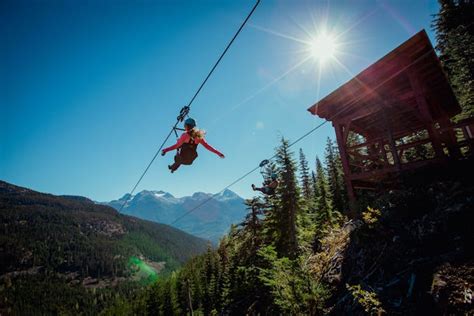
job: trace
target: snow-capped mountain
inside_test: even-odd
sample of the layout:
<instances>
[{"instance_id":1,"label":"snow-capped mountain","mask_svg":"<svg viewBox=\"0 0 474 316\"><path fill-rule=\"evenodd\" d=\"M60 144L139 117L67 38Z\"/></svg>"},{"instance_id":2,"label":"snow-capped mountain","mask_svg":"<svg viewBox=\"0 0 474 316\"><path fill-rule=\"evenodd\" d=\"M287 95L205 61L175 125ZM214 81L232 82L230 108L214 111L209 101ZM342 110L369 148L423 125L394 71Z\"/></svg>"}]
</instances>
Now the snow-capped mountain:
<instances>
[{"instance_id":1,"label":"snow-capped mountain","mask_svg":"<svg viewBox=\"0 0 474 316\"><path fill-rule=\"evenodd\" d=\"M196 236L210 240L215 243L227 232L231 224L237 224L241 222L245 216L246 210L244 203L244 199L232 191L227 189L219 193L215 194L201 192L197 192L192 195L178 198L167 192L161 191L152 191L144 190L132 196L128 193L118 200L102 203L111 206L118 210L126 200L127 202L121 212L125 214L152 221L171 225ZM194 208L203 203L204 204L181 218L180 217ZM180 218L176 223L172 223L179 218Z\"/></svg>"}]
</instances>

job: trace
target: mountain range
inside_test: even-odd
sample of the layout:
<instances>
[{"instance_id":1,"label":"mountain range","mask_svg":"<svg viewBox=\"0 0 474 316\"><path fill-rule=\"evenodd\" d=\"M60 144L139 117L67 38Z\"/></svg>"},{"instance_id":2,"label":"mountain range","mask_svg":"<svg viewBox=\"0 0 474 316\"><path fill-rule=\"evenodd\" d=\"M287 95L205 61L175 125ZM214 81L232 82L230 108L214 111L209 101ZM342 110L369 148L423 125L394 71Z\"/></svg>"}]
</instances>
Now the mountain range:
<instances>
[{"instance_id":1,"label":"mountain range","mask_svg":"<svg viewBox=\"0 0 474 316\"><path fill-rule=\"evenodd\" d=\"M144 219L165 224L171 225L188 233L211 241L215 243L227 232L231 224L238 224L243 220L247 211L244 203L244 199L232 191L227 189L220 193L215 194L200 192L195 193L191 196L187 196L178 198L167 192L161 191L152 191L144 190L133 196L126 194L122 198L108 202L102 203L113 207L118 210L125 204L121 211L122 213Z\"/></svg>"}]
</instances>

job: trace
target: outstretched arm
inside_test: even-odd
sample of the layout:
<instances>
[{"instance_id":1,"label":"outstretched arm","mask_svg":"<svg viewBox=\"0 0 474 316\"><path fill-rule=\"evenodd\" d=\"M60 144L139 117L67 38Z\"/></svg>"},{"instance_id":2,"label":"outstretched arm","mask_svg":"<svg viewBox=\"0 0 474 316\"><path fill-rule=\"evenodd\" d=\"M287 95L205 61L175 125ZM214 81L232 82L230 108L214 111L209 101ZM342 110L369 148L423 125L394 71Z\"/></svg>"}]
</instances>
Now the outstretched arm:
<instances>
[{"instance_id":1,"label":"outstretched arm","mask_svg":"<svg viewBox=\"0 0 474 316\"><path fill-rule=\"evenodd\" d=\"M181 137L180 137L175 145L169 147L162 150L162 154L163 156L166 152L174 150L182 146L185 142L187 139L188 135L185 133L183 133Z\"/></svg>"},{"instance_id":2,"label":"outstretched arm","mask_svg":"<svg viewBox=\"0 0 474 316\"><path fill-rule=\"evenodd\" d=\"M200 144L201 144L208 150L218 155L219 157L224 158L224 155L220 152L207 143L203 137L201 140L200 138Z\"/></svg>"}]
</instances>

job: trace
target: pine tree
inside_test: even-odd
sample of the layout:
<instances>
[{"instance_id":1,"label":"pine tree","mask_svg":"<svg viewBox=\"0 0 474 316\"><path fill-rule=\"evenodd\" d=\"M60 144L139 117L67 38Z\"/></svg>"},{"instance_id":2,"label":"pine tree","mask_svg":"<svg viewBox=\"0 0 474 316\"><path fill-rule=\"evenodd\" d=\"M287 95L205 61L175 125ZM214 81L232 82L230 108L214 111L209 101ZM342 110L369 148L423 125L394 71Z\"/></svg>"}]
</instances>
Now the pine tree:
<instances>
[{"instance_id":1,"label":"pine tree","mask_svg":"<svg viewBox=\"0 0 474 316\"><path fill-rule=\"evenodd\" d=\"M311 180L313 191L313 201L316 206L317 202L319 195L317 184L316 174L313 170L311 173Z\"/></svg>"},{"instance_id":2,"label":"pine tree","mask_svg":"<svg viewBox=\"0 0 474 316\"><path fill-rule=\"evenodd\" d=\"M281 144L277 149L276 158L277 165L279 169L280 178L280 183L277 192L279 216L279 234L278 239L275 244L278 252L281 256L286 256L290 258L295 258L297 253L297 243L296 220L301 207L300 192L296 177L296 164L292 156L293 155L289 148L289 142L282 137Z\"/></svg>"},{"instance_id":3,"label":"pine tree","mask_svg":"<svg viewBox=\"0 0 474 316\"><path fill-rule=\"evenodd\" d=\"M325 161L327 173L327 179L329 190L332 200L333 209L341 213L347 209L348 205L347 198L345 192L344 175L343 177L342 164L337 147L328 136L326 146Z\"/></svg>"},{"instance_id":4,"label":"pine tree","mask_svg":"<svg viewBox=\"0 0 474 316\"><path fill-rule=\"evenodd\" d=\"M318 221L320 225L325 226L332 223L334 219L332 210L332 206L330 200L330 193L328 187L326 176L321 162L317 156L316 158L316 183L318 196L317 201L317 215Z\"/></svg>"},{"instance_id":5,"label":"pine tree","mask_svg":"<svg viewBox=\"0 0 474 316\"><path fill-rule=\"evenodd\" d=\"M201 280L201 284L204 284L204 294L202 302L204 314L209 315L216 303L219 298L216 292L217 282L216 278L217 276L216 266L217 260L215 251L213 251L211 245L208 245L208 248L204 257L204 267L202 270Z\"/></svg>"},{"instance_id":6,"label":"pine tree","mask_svg":"<svg viewBox=\"0 0 474 316\"><path fill-rule=\"evenodd\" d=\"M232 239L235 234L236 225L232 225L230 230L229 235L221 239L219 246L217 250L219 257L219 263L221 275L219 279L219 291L220 295L219 302L220 309L223 310L232 303L232 298L231 293L232 289L231 284L231 279L230 266L232 262L231 259L230 249L232 248Z\"/></svg>"},{"instance_id":7,"label":"pine tree","mask_svg":"<svg viewBox=\"0 0 474 316\"><path fill-rule=\"evenodd\" d=\"M244 245L243 250L247 253L246 257L250 259L254 259L257 251L261 243L262 235L262 221L259 216L263 214L265 206L258 198L252 198L254 199L244 201L249 212L246 216L244 220L241 224L245 237Z\"/></svg>"},{"instance_id":8,"label":"pine tree","mask_svg":"<svg viewBox=\"0 0 474 316\"><path fill-rule=\"evenodd\" d=\"M280 240L281 222L281 209L278 204L279 199L278 194L274 195L263 195L263 211L265 215L265 219L262 223L262 243L268 245L274 245L276 240ZM275 163L271 162L267 166L264 173L264 177L266 178L270 177L272 173L279 174L279 171Z\"/></svg>"},{"instance_id":9,"label":"pine tree","mask_svg":"<svg viewBox=\"0 0 474 316\"><path fill-rule=\"evenodd\" d=\"M441 62L446 72L463 111L458 117L458 119L474 116L474 22L474 1L470 0L438 0L440 4L440 11L436 14L432 25L436 32L437 43L436 47L439 53Z\"/></svg>"},{"instance_id":10,"label":"pine tree","mask_svg":"<svg viewBox=\"0 0 474 316\"><path fill-rule=\"evenodd\" d=\"M307 160L304 154L302 149L300 147L299 156L300 160L299 161L299 166L300 180L303 196L304 197L306 202L311 201L313 194L313 190L311 182L310 173L310 169L309 169Z\"/></svg>"},{"instance_id":11,"label":"pine tree","mask_svg":"<svg viewBox=\"0 0 474 316\"><path fill-rule=\"evenodd\" d=\"M173 306L171 290L171 281L168 279L162 283L160 297L161 304L160 309L163 315L173 315L174 310Z\"/></svg>"}]
</instances>

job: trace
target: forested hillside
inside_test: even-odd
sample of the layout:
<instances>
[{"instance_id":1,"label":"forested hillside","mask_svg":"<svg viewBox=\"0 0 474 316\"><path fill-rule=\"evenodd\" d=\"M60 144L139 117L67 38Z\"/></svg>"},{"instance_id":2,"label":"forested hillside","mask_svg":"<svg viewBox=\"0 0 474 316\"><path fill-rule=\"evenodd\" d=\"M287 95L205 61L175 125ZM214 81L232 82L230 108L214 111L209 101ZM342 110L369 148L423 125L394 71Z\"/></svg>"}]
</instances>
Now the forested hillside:
<instances>
[{"instance_id":1,"label":"forested hillside","mask_svg":"<svg viewBox=\"0 0 474 316\"><path fill-rule=\"evenodd\" d=\"M218 314L240 315L247 313L273 315L281 313L306 314L321 313L326 310L326 301L330 295L330 287L315 276L310 263L315 251L321 248L321 241L334 230L341 227L344 221L341 213L348 204L344 188L340 161L337 149L329 138L326 147L325 167L318 157L311 168L302 150L299 153L299 163L296 162L287 140L283 139L277 149L275 163L269 166L268 173L278 173L279 185L275 195L246 201L249 212L244 222L238 226L234 226L228 236L222 239L217 250L208 250L206 254L193 259L180 270L165 280L158 281L146 295L146 308L134 311L150 314L178 315L192 312L205 315Z\"/></svg>"},{"instance_id":2,"label":"forested hillside","mask_svg":"<svg viewBox=\"0 0 474 316\"><path fill-rule=\"evenodd\" d=\"M0 278L2 286L0 288L0 310L23 314L36 313L70 313L69 308L86 313L100 310L122 295L133 293L140 283L154 281L160 276L168 274L192 257L205 251L207 242L166 225L149 222L120 214L111 207L98 205L85 198L65 196L61 197L40 193L6 183L0 181Z\"/></svg>"},{"instance_id":3,"label":"forested hillside","mask_svg":"<svg viewBox=\"0 0 474 316\"><path fill-rule=\"evenodd\" d=\"M279 174L280 185L275 196L247 201L249 213L245 221L223 238L217 250L208 249L207 253L193 259L167 279L160 280L139 300L113 307L114 312L143 313L150 315L178 315L194 313L200 315L279 315L368 315L394 314L399 315L468 315L474 312L472 305L473 261L469 224L473 221L474 188L466 170L472 170L473 160L467 160L444 170L426 169L401 179L397 190L364 197L359 205L360 219L350 221L338 211L336 204L347 205L343 189L337 150L329 139L326 152L325 166L316 158L315 173L310 172L304 154L300 151L299 173L287 141L282 140L273 170Z\"/></svg>"}]
</instances>

